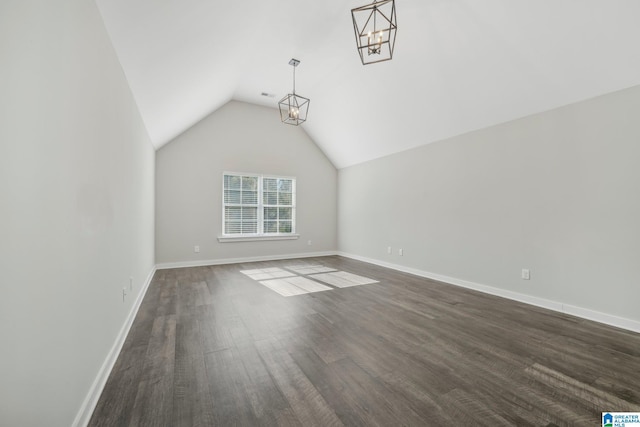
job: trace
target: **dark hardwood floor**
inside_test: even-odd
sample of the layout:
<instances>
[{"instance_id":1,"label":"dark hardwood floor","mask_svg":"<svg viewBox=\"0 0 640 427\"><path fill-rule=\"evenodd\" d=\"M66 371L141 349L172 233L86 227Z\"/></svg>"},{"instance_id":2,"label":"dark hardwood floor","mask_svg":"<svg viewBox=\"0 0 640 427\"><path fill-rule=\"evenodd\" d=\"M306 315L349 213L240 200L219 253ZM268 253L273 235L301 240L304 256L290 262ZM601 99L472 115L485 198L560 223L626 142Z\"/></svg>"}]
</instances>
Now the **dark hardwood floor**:
<instances>
[{"instance_id":1,"label":"dark hardwood floor","mask_svg":"<svg viewBox=\"0 0 640 427\"><path fill-rule=\"evenodd\" d=\"M157 271L91 420L90 426L445 426L536 426L601 425L601 411L640 411L640 335L631 332L340 257L320 258L166 270ZM321 265L375 279L378 283L287 297L282 296L239 271L298 265Z\"/></svg>"}]
</instances>

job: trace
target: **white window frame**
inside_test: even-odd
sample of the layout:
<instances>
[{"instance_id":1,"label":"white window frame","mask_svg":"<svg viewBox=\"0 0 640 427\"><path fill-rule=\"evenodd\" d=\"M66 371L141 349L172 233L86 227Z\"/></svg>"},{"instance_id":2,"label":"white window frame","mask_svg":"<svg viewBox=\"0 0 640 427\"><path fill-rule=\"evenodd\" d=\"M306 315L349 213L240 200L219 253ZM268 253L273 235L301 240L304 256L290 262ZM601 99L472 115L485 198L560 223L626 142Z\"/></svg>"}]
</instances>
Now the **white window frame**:
<instances>
[{"instance_id":1,"label":"white window frame","mask_svg":"<svg viewBox=\"0 0 640 427\"><path fill-rule=\"evenodd\" d=\"M289 176L250 173L228 172L223 172L222 177L222 210L221 233L218 237L218 241L222 243L233 242L268 240L291 240L298 239L299 235L296 231L296 189L296 178ZM258 179L257 233L233 234L225 234L225 208L230 205L225 202L225 176L254 177ZM264 178L271 179L284 179L292 181L292 198L291 233L264 233L264 209L265 208L263 194L264 193L263 182Z\"/></svg>"}]
</instances>

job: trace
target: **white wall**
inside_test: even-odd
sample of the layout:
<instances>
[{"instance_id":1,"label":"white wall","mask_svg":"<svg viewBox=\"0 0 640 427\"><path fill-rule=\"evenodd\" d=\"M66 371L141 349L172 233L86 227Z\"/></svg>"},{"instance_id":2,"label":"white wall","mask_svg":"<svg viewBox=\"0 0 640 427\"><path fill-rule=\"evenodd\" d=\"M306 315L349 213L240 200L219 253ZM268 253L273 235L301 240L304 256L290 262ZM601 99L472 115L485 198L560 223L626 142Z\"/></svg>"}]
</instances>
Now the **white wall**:
<instances>
[{"instance_id":1,"label":"white wall","mask_svg":"<svg viewBox=\"0 0 640 427\"><path fill-rule=\"evenodd\" d=\"M330 162L301 128L282 124L277 110L235 101L231 101L159 150L156 159L156 259L159 265L170 263L194 263L244 258L267 257L332 251L336 251L336 217L337 171ZM297 231L300 235L299 240L221 243L217 239L222 230L222 177L224 171L269 174L297 177ZM201 253L194 253L194 245L199 245ZM306 245L309 239L313 245Z\"/></svg>"},{"instance_id":2,"label":"white wall","mask_svg":"<svg viewBox=\"0 0 640 427\"><path fill-rule=\"evenodd\" d=\"M640 206L640 86L629 89L350 167L339 171L339 250L352 255L472 282L634 321L639 326ZM531 281L520 280L521 268L531 269ZM387 255L387 246L393 246L394 254ZM404 257L398 256L397 249L404 248Z\"/></svg>"},{"instance_id":3,"label":"white wall","mask_svg":"<svg viewBox=\"0 0 640 427\"><path fill-rule=\"evenodd\" d=\"M134 294L138 294L154 265L154 152L96 6L92 0L3 0L0 4L0 284L0 426L68 426L73 423L137 297L131 294L123 304L121 290L134 277Z\"/></svg>"}]
</instances>

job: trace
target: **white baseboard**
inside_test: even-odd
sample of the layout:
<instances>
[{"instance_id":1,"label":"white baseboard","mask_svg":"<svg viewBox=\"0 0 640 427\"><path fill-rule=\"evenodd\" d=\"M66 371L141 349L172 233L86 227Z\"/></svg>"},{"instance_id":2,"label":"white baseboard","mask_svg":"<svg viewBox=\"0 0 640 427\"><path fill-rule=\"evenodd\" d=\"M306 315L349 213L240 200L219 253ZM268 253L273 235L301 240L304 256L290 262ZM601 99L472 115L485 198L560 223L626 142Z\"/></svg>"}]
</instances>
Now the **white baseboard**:
<instances>
[{"instance_id":1,"label":"white baseboard","mask_svg":"<svg viewBox=\"0 0 640 427\"><path fill-rule=\"evenodd\" d=\"M320 252L274 255L252 257L234 258L229 258L210 260L187 261L157 264L156 268L159 270L166 269L192 267L208 266L251 262L270 261L301 258L315 257L330 256L337 255L337 251L326 251L324 252Z\"/></svg>"},{"instance_id":2,"label":"white baseboard","mask_svg":"<svg viewBox=\"0 0 640 427\"><path fill-rule=\"evenodd\" d=\"M623 318L608 314L595 311L558 302L485 285L425 271L352 254L342 252L338 252L337 255L400 271L454 285L513 300L540 307L586 319L631 331L640 333L640 322L630 319Z\"/></svg>"},{"instance_id":3,"label":"white baseboard","mask_svg":"<svg viewBox=\"0 0 640 427\"><path fill-rule=\"evenodd\" d=\"M620 317L583 308L565 304L563 304L563 312L567 314L601 323L627 330L640 333L640 322L630 319Z\"/></svg>"},{"instance_id":4,"label":"white baseboard","mask_svg":"<svg viewBox=\"0 0 640 427\"><path fill-rule=\"evenodd\" d=\"M128 334L156 270L155 265L148 275L137 298L132 307L121 329L118 334L114 343L102 365L89 391L80 408L72 425L74 427L83 427L87 426L89 422L109 376L116 362Z\"/></svg>"}]
</instances>

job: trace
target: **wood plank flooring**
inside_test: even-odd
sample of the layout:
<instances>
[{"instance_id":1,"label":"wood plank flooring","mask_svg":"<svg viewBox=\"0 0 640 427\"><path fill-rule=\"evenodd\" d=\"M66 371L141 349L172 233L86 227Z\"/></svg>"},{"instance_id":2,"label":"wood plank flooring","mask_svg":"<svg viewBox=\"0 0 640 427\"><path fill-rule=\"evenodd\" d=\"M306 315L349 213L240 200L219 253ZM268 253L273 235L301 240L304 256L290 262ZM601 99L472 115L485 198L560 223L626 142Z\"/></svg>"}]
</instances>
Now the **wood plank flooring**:
<instances>
[{"instance_id":1,"label":"wood plank flooring","mask_svg":"<svg viewBox=\"0 0 640 427\"><path fill-rule=\"evenodd\" d=\"M442 425L509 426L598 426L603 411L640 411L640 335L619 329L340 257L319 258L165 270L157 271L90 422L90 426L428 426ZM280 295L239 271L297 266L300 273L303 265L318 265L372 279L379 282L289 297Z\"/></svg>"}]
</instances>

